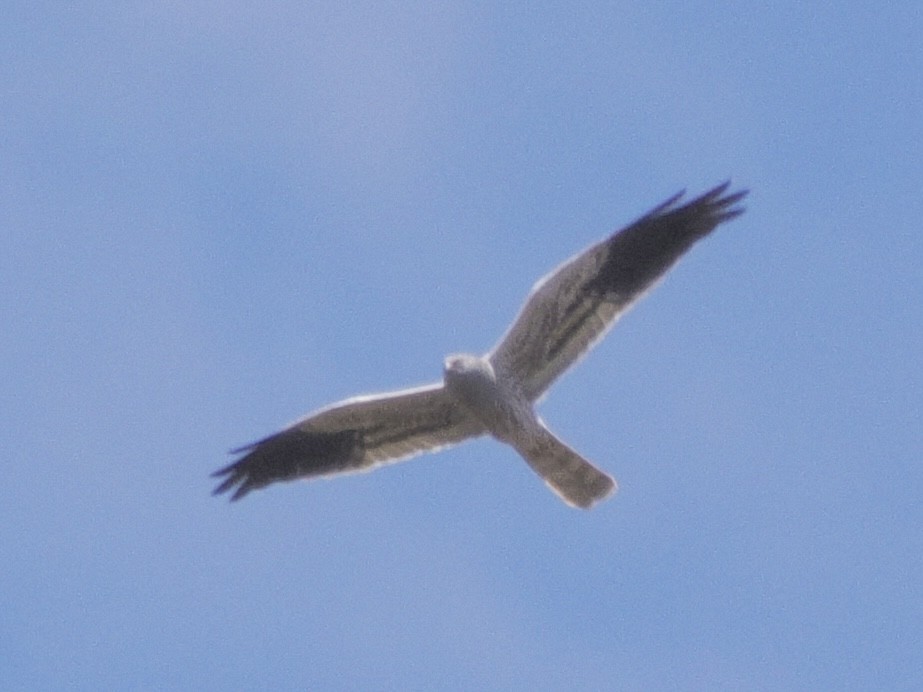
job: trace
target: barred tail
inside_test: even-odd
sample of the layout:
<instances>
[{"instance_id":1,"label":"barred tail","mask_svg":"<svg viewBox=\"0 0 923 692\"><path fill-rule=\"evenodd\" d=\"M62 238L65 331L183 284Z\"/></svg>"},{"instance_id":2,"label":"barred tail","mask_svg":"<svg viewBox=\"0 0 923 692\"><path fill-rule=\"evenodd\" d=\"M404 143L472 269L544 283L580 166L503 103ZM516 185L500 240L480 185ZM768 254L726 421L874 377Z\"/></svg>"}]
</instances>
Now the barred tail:
<instances>
[{"instance_id":1,"label":"barred tail","mask_svg":"<svg viewBox=\"0 0 923 692\"><path fill-rule=\"evenodd\" d=\"M617 489L617 484L611 477L594 466L562 442L543 426L540 433L527 443L515 447L530 466L561 499L571 506L588 509L595 503L605 498Z\"/></svg>"}]
</instances>

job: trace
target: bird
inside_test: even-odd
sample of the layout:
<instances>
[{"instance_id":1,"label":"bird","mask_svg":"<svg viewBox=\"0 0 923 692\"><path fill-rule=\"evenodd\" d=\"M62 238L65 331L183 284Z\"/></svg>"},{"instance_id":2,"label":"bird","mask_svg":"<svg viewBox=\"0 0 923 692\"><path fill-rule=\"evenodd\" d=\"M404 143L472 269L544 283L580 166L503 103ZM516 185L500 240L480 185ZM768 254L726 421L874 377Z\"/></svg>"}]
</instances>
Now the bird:
<instances>
[{"instance_id":1,"label":"bird","mask_svg":"<svg viewBox=\"0 0 923 692\"><path fill-rule=\"evenodd\" d=\"M536 413L535 407L553 382L588 352L635 302L647 293L696 242L744 211L740 203L749 192L745 189L730 193L728 181L683 204L684 191L677 193L631 223L559 265L535 284L516 318L496 346L484 355L452 354L444 359L442 381L404 390L353 397L307 415L282 430L231 452L241 457L211 475L222 480L212 494L230 493L233 501L272 483L368 471L383 465L487 435L511 446L555 493L569 506L588 509L617 490L617 482L558 438Z\"/></svg>"}]
</instances>

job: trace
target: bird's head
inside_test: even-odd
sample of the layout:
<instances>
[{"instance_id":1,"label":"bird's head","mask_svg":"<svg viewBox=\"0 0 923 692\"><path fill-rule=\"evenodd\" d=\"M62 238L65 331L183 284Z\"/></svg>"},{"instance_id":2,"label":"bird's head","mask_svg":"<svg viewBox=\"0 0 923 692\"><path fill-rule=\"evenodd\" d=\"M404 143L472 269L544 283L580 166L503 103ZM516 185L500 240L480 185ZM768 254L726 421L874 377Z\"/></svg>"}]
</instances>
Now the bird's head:
<instances>
[{"instance_id":1,"label":"bird's head","mask_svg":"<svg viewBox=\"0 0 923 692\"><path fill-rule=\"evenodd\" d=\"M495 380L493 368L487 359L478 356L467 354L453 354L446 357L444 363L444 375L446 382L453 381L478 379Z\"/></svg>"}]
</instances>

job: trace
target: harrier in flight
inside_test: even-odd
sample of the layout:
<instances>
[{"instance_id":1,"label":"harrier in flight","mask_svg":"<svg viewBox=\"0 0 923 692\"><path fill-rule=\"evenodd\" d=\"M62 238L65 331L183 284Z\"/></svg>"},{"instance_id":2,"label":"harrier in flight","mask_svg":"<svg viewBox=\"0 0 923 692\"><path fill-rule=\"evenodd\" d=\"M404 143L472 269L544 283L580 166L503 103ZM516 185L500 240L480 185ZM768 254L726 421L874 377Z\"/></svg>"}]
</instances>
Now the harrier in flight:
<instances>
[{"instance_id":1,"label":"harrier in flight","mask_svg":"<svg viewBox=\"0 0 923 692\"><path fill-rule=\"evenodd\" d=\"M560 265L535 285L520 313L500 342L486 355L450 355L444 360L443 381L402 391L354 397L319 410L266 438L232 452L244 456L212 475L223 479L214 494L233 491L232 501L274 482L364 471L425 452L429 452L486 434L512 446L556 494L569 505L586 509L616 490L616 482L557 438L537 415L533 406L560 374L580 359L614 325L615 321L663 276L694 243L744 210L738 205L747 191L729 193L727 182L682 205L680 192L631 224Z\"/></svg>"}]
</instances>

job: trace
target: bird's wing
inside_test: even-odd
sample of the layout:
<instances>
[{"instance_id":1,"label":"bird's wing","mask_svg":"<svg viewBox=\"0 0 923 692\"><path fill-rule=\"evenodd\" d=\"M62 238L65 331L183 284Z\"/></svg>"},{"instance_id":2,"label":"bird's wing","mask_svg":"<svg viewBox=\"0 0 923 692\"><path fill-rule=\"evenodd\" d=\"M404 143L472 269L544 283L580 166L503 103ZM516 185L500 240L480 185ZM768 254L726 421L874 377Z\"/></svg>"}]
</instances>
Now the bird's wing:
<instances>
[{"instance_id":1,"label":"bird's wing","mask_svg":"<svg viewBox=\"0 0 923 692\"><path fill-rule=\"evenodd\" d=\"M746 190L726 195L729 181L685 204L678 204L683 192L672 197L633 223L560 265L535 285L520 313L500 342L488 355L492 365L519 382L525 395L532 400L537 399L555 379L590 349L631 305L656 283L695 242L710 233L716 226L741 214L743 209L736 204L746 195Z\"/></svg>"},{"instance_id":2,"label":"bird's wing","mask_svg":"<svg viewBox=\"0 0 923 692\"><path fill-rule=\"evenodd\" d=\"M232 452L245 453L243 457L212 475L223 479L213 494L233 490L232 501L273 482L370 470L380 465L444 447L485 433L483 426L471 418L451 398L439 383L413 389L349 399L313 413L271 436Z\"/></svg>"}]
</instances>

